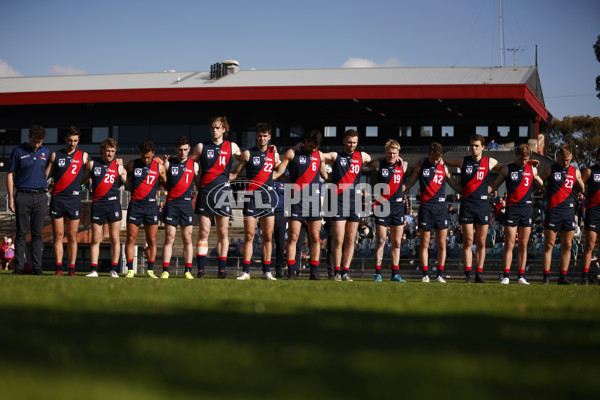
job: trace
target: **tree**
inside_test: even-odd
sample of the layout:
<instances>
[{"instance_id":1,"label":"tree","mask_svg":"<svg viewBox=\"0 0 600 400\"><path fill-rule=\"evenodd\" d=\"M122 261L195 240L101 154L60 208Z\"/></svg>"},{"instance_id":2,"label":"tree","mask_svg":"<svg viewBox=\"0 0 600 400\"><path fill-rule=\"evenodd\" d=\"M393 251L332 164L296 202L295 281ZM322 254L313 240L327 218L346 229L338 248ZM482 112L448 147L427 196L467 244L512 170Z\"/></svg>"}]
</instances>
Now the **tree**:
<instances>
[{"instance_id":1,"label":"tree","mask_svg":"<svg viewBox=\"0 0 600 400\"><path fill-rule=\"evenodd\" d=\"M598 35L597 41L594 45L594 49L597 60L600 62L600 35ZM596 84L597 96L600 100L600 75L596 77Z\"/></svg>"},{"instance_id":2,"label":"tree","mask_svg":"<svg viewBox=\"0 0 600 400\"><path fill-rule=\"evenodd\" d=\"M562 121L557 119L553 120L551 128L547 135L548 141L548 155L553 158L556 151L561 144L568 143L574 147L574 160L578 163L580 168L590 167L596 163L596 152L600 146L600 117L592 117L586 116L565 117Z\"/></svg>"}]
</instances>

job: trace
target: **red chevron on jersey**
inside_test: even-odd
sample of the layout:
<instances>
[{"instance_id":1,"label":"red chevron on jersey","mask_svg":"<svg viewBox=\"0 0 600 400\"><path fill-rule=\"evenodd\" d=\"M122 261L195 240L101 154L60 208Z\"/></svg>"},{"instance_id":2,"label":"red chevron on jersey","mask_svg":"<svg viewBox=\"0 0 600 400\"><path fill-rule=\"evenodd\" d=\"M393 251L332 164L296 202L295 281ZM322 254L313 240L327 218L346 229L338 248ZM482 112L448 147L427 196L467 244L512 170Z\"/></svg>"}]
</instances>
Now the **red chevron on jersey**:
<instances>
[{"instance_id":1,"label":"red chevron on jersey","mask_svg":"<svg viewBox=\"0 0 600 400\"><path fill-rule=\"evenodd\" d=\"M272 148L269 148L267 151L263 166L259 173L257 174L245 188L246 191L254 191L262 187L272 174L275 162L274 152Z\"/></svg>"},{"instance_id":2,"label":"red chevron on jersey","mask_svg":"<svg viewBox=\"0 0 600 400\"><path fill-rule=\"evenodd\" d=\"M402 167L399 163L396 163L393 175L388 184L387 190L380 194L380 195L373 206L374 208L378 204L382 204L383 202L388 201L389 198L396 193L402 182L404 174L404 171Z\"/></svg>"},{"instance_id":3,"label":"red chevron on jersey","mask_svg":"<svg viewBox=\"0 0 600 400\"><path fill-rule=\"evenodd\" d=\"M228 163L231 156L231 142L227 141L224 141L221 147L221 150L217 162L213 165L211 169L206 172L203 176L200 183L200 187L203 187L214 180L217 177L223 173Z\"/></svg>"},{"instance_id":4,"label":"red chevron on jersey","mask_svg":"<svg viewBox=\"0 0 600 400\"><path fill-rule=\"evenodd\" d=\"M507 198L507 206L513 205L520 202L523 198L528 192L533 180L533 173L531 165L527 163L524 168L524 172L521 181L518 186ZM524 176L528 174L530 176Z\"/></svg>"},{"instance_id":5,"label":"red chevron on jersey","mask_svg":"<svg viewBox=\"0 0 600 400\"><path fill-rule=\"evenodd\" d=\"M421 195L421 204L423 204L430 200L440 189L445 180L445 172L444 165L438 162L434 176L431 180L428 186L426 187Z\"/></svg>"},{"instance_id":6,"label":"red chevron on jersey","mask_svg":"<svg viewBox=\"0 0 600 400\"><path fill-rule=\"evenodd\" d=\"M338 195L342 193L350 187L355 181L362 168L362 161L361 152L355 151L348 170L345 174L336 185L337 185L337 193Z\"/></svg>"},{"instance_id":7,"label":"red chevron on jersey","mask_svg":"<svg viewBox=\"0 0 600 400\"><path fill-rule=\"evenodd\" d=\"M77 149L73 156L72 161L68 168L68 172L65 172L58 180L55 184L53 192L54 195L61 193L64 189L68 188L71 184L77 177L83 166L83 152Z\"/></svg>"},{"instance_id":8,"label":"red chevron on jersey","mask_svg":"<svg viewBox=\"0 0 600 400\"><path fill-rule=\"evenodd\" d=\"M134 201L144 199L158 184L160 174L158 161L155 158L152 162L147 174L146 178L133 191L131 195L131 201Z\"/></svg>"},{"instance_id":9,"label":"red chevron on jersey","mask_svg":"<svg viewBox=\"0 0 600 400\"><path fill-rule=\"evenodd\" d=\"M476 171L475 175L463 188L462 193L463 197L467 197L471 195L476 189L478 189L482 182L483 182L489 171L489 161L487 157L482 157L478 171Z\"/></svg>"},{"instance_id":10,"label":"red chevron on jersey","mask_svg":"<svg viewBox=\"0 0 600 400\"><path fill-rule=\"evenodd\" d=\"M303 190L307 185L311 183L320 169L320 165L321 161L319 151L315 150L311 155L311 161L309 166L306 170L303 175L299 177L295 184L301 186L299 190Z\"/></svg>"},{"instance_id":11,"label":"red chevron on jersey","mask_svg":"<svg viewBox=\"0 0 600 400\"><path fill-rule=\"evenodd\" d=\"M115 160L113 160L108 167L106 172L100 183L94 188L93 193L93 201L97 201L104 197L113 186L115 181L119 178L118 170L118 166Z\"/></svg>"},{"instance_id":12,"label":"red chevron on jersey","mask_svg":"<svg viewBox=\"0 0 600 400\"><path fill-rule=\"evenodd\" d=\"M194 163L193 159L188 159L186 162L185 170L183 175L175 185L169 190L166 201L168 202L181 196L187 191L192 184L194 179Z\"/></svg>"},{"instance_id":13,"label":"red chevron on jersey","mask_svg":"<svg viewBox=\"0 0 600 400\"><path fill-rule=\"evenodd\" d=\"M570 166L567 171L565 180L562 185L557 192L548 199L547 204L547 209L551 209L562 203L572 194L576 177L575 167Z\"/></svg>"},{"instance_id":14,"label":"red chevron on jersey","mask_svg":"<svg viewBox=\"0 0 600 400\"><path fill-rule=\"evenodd\" d=\"M589 197L587 202L586 209L592 208L597 206L600 205L600 189L593 194L593 195ZM594 177L590 178L591 179Z\"/></svg>"}]
</instances>

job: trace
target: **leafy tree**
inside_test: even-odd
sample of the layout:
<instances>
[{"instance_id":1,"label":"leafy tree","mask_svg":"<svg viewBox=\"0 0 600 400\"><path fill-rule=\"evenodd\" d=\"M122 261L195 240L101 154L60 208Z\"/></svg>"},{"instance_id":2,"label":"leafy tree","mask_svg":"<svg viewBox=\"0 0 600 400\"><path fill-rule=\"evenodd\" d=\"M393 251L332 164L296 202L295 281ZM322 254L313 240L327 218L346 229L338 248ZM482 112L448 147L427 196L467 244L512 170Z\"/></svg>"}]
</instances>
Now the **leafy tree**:
<instances>
[{"instance_id":1,"label":"leafy tree","mask_svg":"<svg viewBox=\"0 0 600 400\"><path fill-rule=\"evenodd\" d=\"M562 120L555 119L547 136L548 140L548 155L553 158L556 151L561 144L566 143L571 144L574 148L574 160L578 163L580 168L588 167L596 163L595 153L600 146L600 117L592 117L588 116L584 116L566 117Z\"/></svg>"},{"instance_id":2,"label":"leafy tree","mask_svg":"<svg viewBox=\"0 0 600 400\"><path fill-rule=\"evenodd\" d=\"M597 60L600 62L600 35L598 35L598 37L597 41L594 45L594 49ZM600 75L596 77L596 83L597 97L600 98Z\"/></svg>"}]
</instances>

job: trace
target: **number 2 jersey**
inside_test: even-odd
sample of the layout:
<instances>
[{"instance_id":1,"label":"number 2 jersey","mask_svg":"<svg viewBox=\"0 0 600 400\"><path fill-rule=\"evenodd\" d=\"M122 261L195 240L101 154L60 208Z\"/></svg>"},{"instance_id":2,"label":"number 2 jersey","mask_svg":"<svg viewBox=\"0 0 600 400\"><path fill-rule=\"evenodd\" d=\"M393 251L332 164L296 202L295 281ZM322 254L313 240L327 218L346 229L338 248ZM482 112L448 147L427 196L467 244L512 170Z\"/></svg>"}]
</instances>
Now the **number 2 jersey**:
<instances>
[{"instance_id":1,"label":"number 2 jersey","mask_svg":"<svg viewBox=\"0 0 600 400\"><path fill-rule=\"evenodd\" d=\"M56 152L53 168L54 187L52 195L59 198L79 197L84 167L83 162L83 152L79 150L74 151L71 155L63 150Z\"/></svg>"}]
</instances>

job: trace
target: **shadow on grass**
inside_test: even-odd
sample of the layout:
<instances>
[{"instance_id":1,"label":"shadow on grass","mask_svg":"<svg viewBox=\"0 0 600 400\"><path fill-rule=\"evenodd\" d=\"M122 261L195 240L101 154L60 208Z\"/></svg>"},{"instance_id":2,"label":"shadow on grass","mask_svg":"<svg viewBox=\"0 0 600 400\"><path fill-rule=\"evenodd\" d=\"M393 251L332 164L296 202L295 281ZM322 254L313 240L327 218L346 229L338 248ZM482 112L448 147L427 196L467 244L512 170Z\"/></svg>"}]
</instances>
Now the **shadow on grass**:
<instances>
[{"instance_id":1,"label":"shadow on grass","mask_svg":"<svg viewBox=\"0 0 600 400\"><path fill-rule=\"evenodd\" d=\"M565 382L578 382L582 375L597 376L599 351L594 339L600 338L600 322L496 318L480 315L451 315L421 316L343 311L308 311L285 315L173 309L151 314L65 312L25 308L0 310L1 367L9 369L14 363L42 367L45 371L127 379L133 385L149 384L152 389L176 397L195 397L200 392L207 397L282 397L355 398L396 396L400 384L403 394L412 397L446 396L451 398L477 395L485 398L545 396L551 398L590 394L592 387L577 385L568 388L555 384L554 376Z\"/></svg>"}]
</instances>

